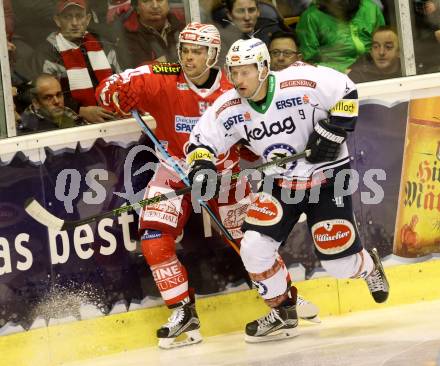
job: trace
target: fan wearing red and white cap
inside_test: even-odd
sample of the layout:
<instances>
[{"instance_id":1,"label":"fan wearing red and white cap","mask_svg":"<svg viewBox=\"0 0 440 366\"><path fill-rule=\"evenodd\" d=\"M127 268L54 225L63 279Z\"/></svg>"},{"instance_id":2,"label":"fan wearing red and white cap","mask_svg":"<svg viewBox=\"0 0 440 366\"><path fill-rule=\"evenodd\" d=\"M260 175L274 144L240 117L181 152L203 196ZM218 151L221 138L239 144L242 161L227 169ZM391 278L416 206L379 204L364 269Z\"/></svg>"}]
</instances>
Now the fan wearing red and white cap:
<instances>
[{"instance_id":1,"label":"fan wearing red and white cap","mask_svg":"<svg viewBox=\"0 0 440 366\"><path fill-rule=\"evenodd\" d=\"M85 0L60 0L57 4L56 9L56 13L54 20L64 37L68 40L74 42L82 38L86 32L92 16L91 14L87 12L87 5Z\"/></svg>"},{"instance_id":2,"label":"fan wearing red and white cap","mask_svg":"<svg viewBox=\"0 0 440 366\"><path fill-rule=\"evenodd\" d=\"M86 10L87 7L86 0L60 0L57 5L57 9L56 10L57 14L59 14L63 12L64 10L70 6L76 6Z\"/></svg>"},{"instance_id":3,"label":"fan wearing red and white cap","mask_svg":"<svg viewBox=\"0 0 440 366\"><path fill-rule=\"evenodd\" d=\"M53 19L59 30L48 34L45 43L38 47L37 56L38 68L43 72L57 77L61 83L67 106L71 108L89 122L94 123L115 119L112 113L97 105L94 95L94 89L100 81L120 70L115 51L108 42L103 42L96 36L87 30L92 17L86 0L59 0L54 7L54 15Z\"/></svg>"}]
</instances>

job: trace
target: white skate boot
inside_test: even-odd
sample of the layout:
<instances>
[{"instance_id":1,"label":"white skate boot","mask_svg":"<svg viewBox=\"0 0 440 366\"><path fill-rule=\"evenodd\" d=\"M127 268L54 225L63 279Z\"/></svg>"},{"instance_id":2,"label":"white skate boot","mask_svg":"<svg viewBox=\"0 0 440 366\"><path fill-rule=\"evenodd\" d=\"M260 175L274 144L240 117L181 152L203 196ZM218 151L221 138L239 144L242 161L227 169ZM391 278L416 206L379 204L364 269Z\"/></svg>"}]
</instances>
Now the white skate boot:
<instances>
[{"instance_id":1,"label":"white skate boot","mask_svg":"<svg viewBox=\"0 0 440 366\"><path fill-rule=\"evenodd\" d=\"M382 303L386 301L389 295L389 284L380 259L377 249L373 248L373 249L368 251L372 258L374 263L375 268L369 276L365 278L365 282L366 281L371 294L376 303Z\"/></svg>"},{"instance_id":2,"label":"white skate boot","mask_svg":"<svg viewBox=\"0 0 440 366\"><path fill-rule=\"evenodd\" d=\"M199 319L196 311L194 302L187 302L175 308L167 323L157 330L158 344L159 348L168 349L184 346L201 342L202 338L199 331L200 325ZM175 339L181 335L183 339L178 341Z\"/></svg>"},{"instance_id":3,"label":"white skate boot","mask_svg":"<svg viewBox=\"0 0 440 366\"><path fill-rule=\"evenodd\" d=\"M281 305L271 309L269 314L246 325L245 336L245 341L251 343L256 343L276 340L294 337L294 336L298 335L297 329L298 321L296 309L296 305Z\"/></svg>"}]
</instances>

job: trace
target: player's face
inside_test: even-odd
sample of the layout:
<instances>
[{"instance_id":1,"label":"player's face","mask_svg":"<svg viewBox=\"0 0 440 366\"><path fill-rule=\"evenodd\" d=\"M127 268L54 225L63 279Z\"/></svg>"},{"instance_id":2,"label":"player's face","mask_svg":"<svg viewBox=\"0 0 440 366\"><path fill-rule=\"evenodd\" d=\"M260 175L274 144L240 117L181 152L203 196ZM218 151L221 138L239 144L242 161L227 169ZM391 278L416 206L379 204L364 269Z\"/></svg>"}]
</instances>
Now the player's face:
<instances>
[{"instance_id":1,"label":"player's face","mask_svg":"<svg viewBox=\"0 0 440 366\"><path fill-rule=\"evenodd\" d=\"M299 53L296 46L295 42L290 38L276 38L270 43L270 47L269 51L271 58L271 69L275 71L281 70L289 66L295 62L299 60Z\"/></svg>"},{"instance_id":2,"label":"player's face","mask_svg":"<svg viewBox=\"0 0 440 366\"><path fill-rule=\"evenodd\" d=\"M183 70L187 76L190 80L201 75L207 68L206 64L208 57L208 48L204 46L197 45L185 43L182 43L180 49L180 56Z\"/></svg>"},{"instance_id":3,"label":"player's face","mask_svg":"<svg viewBox=\"0 0 440 366\"><path fill-rule=\"evenodd\" d=\"M230 71L231 80L240 96L244 98L250 98L255 92L259 86L259 75L256 63L251 65L231 66Z\"/></svg>"},{"instance_id":4,"label":"player's face","mask_svg":"<svg viewBox=\"0 0 440 366\"><path fill-rule=\"evenodd\" d=\"M59 28L62 35L68 40L73 41L82 38L84 35L91 19L91 14L87 14L85 9L78 6L68 6L62 13L55 16L54 18L55 22Z\"/></svg>"},{"instance_id":5,"label":"player's face","mask_svg":"<svg viewBox=\"0 0 440 366\"><path fill-rule=\"evenodd\" d=\"M259 16L260 15L256 0L236 0L233 5L232 11L228 14L229 19L235 24L242 33L250 33L254 32L256 23Z\"/></svg>"},{"instance_id":6,"label":"player's face","mask_svg":"<svg viewBox=\"0 0 440 366\"><path fill-rule=\"evenodd\" d=\"M372 47L370 53L373 60L377 68L384 72L393 71L400 61L399 58L399 49L397 35L392 31L386 30L388 31L379 31L374 35L373 40Z\"/></svg>"},{"instance_id":7,"label":"player's face","mask_svg":"<svg viewBox=\"0 0 440 366\"><path fill-rule=\"evenodd\" d=\"M54 118L58 117L64 113L64 98L60 83L55 79L51 78L47 78L39 82L37 86L38 94L37 98L33 100L33 103L36 108L43 111L48 115Z\"/></svg>"}]
</instances>

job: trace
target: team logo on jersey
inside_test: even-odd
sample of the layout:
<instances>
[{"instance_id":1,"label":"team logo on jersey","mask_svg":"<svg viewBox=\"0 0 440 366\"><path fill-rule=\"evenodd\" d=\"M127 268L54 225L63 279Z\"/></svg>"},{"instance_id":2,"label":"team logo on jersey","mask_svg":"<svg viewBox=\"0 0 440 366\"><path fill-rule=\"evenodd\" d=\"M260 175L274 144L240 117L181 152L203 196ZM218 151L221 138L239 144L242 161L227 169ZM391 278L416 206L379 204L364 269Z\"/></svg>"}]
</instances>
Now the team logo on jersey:
<instances>
[{"instance_id":1,"label":"team logo on jersey","mask_svg":"<svg viewBox=\"0 0 440 366\"><path fill-rule=\"evenodd\" d=\"M179 64L165 63L158 63L160 64L155 64L151 66L151 69L154 74L164 74L175 75L179 74L181 70L181 66Z\"/></svg>"},{"instance_id":2,"label":"team logo on jersey","mask_svg":"<svg viewBox=\"0 0 440 366\"><path fill-rule=\"evenodd\" d=\"M184 90L188 90L190 89L188 84L186 83L179 83L179 81L176 85L177 89L182 91Z\"/></svg>"},{"instance_id":3,"label":"team logo on jersey","mask_svg":"<svg viewBox=\"0 0 440 366\"><path fill-rule=\"evenodd\" d=\"M358 116L359 104L357 99L343 99L336 103L334 107L332 107L330 111L333 116L350 117L354 117Z\"/></svg>"},{"instance_id":4,"label":"team logo on jersey","mask_svg":"<svg viewBox=\"0 0 440 366\"><path fill-rule=\"evenodd\" d=\"M233 99L226 102L216 111L216 118L218 118L219 114L229 107L241 104L241 99L239 98L235 98L237 99Z\"/></svg>"},{"instance_id":5,"label":"team logo on jersey","mask_svg":"<svg viewBox=\"0 0 440 366\"><path fill-rule=\"evenodd\" d=\"M175 130L176 132L190 134L192 130L198 121L200 117L188 117L176 115L175 118Z\"/></svg>"},{"instance_id":6,"label":"team logo on jersey","mask_svg":"<svg viewBox=\"0 0 440 366\"><path fill-rule=\"evenodd\" d=\"M249 208L247 212L247 216L245 220L249 224L261 226L269 226L274 225L281 221L283 215L283 211L282 207L280 203L276 198L269 194L264 192L259 192L256 199L252 203Z\"/></svg>"},{"instance_id":7,"label":"team logo on jersey","mask_svg":"<svg viewBox=\"0 0 440 366\"><path fill-rule=\"evenodd\" d=\"M264 159L268 162L287 157L296 154L297 152L293 147L287 144L274 144L267 147L264 151L262 155ZM297 166L297 161L293 161L295 162L290 162L279 166L267 169L265 173L269 175L279 173L285 172L287 170L292 170Z\"/></svg>"},{"instance_id":8,"label":"team logo on jersey","mask_svg":"<svg viewBox=\"0 0 440 366\"><path fill-rule=\"evenodd\" d=\"M355 229L350 221L343 219L334 219L332 220L321 221L313 225L311 230L314 243L318 251L326 255L332 255L341 253L349 248L353 243L355 239Z\"/></svg>"},{"instance_id":9,"label":"team logo on jersey","mask_svg":"<svg viewBox=\"0 0 440 366\"><path fill-rule=\"evenodd\" d=\"M288 88L293 87L304 87L316 89L316 82L310 80L304 79L296 79L294 80L287 80L280 83L280 89Z\"/></svg>"},{"instance_id":10,"label":"team logo on jersey","mask_svg":"<svg viewBox=\"0 0 440 366\"><path fill-rule=\"evenodd\" d=\"M277 135L281 133L291 134L297 129L291 116L289 116L283 120L274 122L268 125L263 121L260 122L261 128L257 127L250 130L245 124L244 127L247 141L251 142L251 140L261 140L266 137L270 137L274 135Z\"/></svg>"}]
</instances>

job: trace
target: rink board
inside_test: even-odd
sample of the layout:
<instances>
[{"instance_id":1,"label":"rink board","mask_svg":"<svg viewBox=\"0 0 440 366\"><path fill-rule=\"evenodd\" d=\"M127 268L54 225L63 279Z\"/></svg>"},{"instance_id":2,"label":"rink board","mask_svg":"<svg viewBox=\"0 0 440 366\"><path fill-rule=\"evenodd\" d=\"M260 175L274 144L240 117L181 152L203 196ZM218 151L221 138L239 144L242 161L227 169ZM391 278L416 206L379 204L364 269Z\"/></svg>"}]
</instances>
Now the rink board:
<instances>
[{"instance_id":1,"label":"rink board","mask_svg":"<svg viewBox=\"0 0 440 366\"><path fill-rule=\"evenodd\" d=\"M162 306L134 311L87 320L46 327L16 334L0 337L1 364L10 366L53 365L61 365L66 362L91 358L156 345L155 330L168 319L169 310ZM374 303L364 282L360 280L337 280L325 277L297 283L301 295L317 304L320 308L320 317L371 309L430 300L440 299L440 259L427 262L389 267L386 271L391 285L390 297L387 303L379 305ZM197 308L202 324L201 332L205 337L242 330L246 323L266 313L267 309L255 290L244 291L198 299Z\"/></svg>"}]
</instances>

